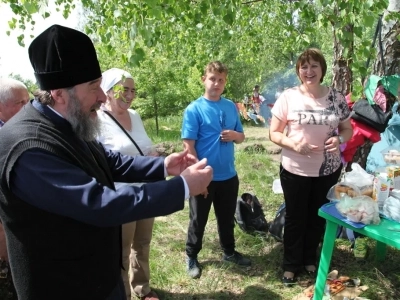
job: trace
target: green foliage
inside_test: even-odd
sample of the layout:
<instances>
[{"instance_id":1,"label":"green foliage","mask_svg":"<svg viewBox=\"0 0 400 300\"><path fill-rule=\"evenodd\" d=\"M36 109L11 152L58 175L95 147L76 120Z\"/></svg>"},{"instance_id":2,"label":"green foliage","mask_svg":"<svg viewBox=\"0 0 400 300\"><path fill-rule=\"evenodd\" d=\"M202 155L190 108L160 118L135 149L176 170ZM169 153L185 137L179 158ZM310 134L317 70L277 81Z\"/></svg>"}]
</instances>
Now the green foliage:
<instances>
[{"instance_id":1,"label":"green foliage","mask_svg":"<svg viewBox=\"0 0 400 300\"><path fill-rule=\"evenodd\" d=\"M374 49L371 48L373 34L379 15L382 14L388 5L388 0L364 1L355 1L341 0L329 1L319 0L315 5L303 6L300 14L308 20L317 20L318 27L310 23L306 30L310 34L314 33L321 28L332 29L339 46L344 48L343 52L340 56L337 50L337 59L346 61L353 74L353 82L349 83L353 85L353 93L357 93L362 90L361 79L366 77L370 70L365 67L365 63L369 57L375 57Z\"/></svg>"},{"instance_id":2,"label":"green foliage","mask_svg":"<svg viewBox=\"0 0 400 300\"><path fill-rule=\"evenodd\" d=\"M170 7L156 21L159 27L153 23L153 30L149 32L148 11L141 16L142 26L134 22L136 12L130 11L128 5L118 10L118 20L108 22L102 19L109 26L94 26L95 20L90 18L87 27L103 30L101 33L89 30L97 42L96 45L103 70L112 67L122 67L131 72L135 78L137 84L138 96L133 105L141 114L143 118L155 117L154 107L157 103L157 114L161 116L182 111L191 101L199 97L204 92L200 79L205 65L212 60L221 60L229 67L228 82L223 96L240 102L244 95L251 92L255 83L263 86L273 78L280 76L279 71L286 67L307 44L296 40L295 34L290 34L293 44L288 43L287 37L280 34L281 28L288 14L292 15L292 11L288 11L286 6L282 8L279 1L274 1L268 6L264 3L255 3L250 5L232 4L230 10L222 6L206 5L206 0L196 4L190 4L191 10L185 11L179 7L180 18L173 14ZM116 3L109 3L92 9L89 15L96 16L103 14L106 7L114 7ZM159 38L149 39L149 33L159 31ZM235 15L234 22L226 20ZM325 31L321 31L317 37L323 36ZM161 27L161 19L165 20Z\"/></svg>"},{"instance_id":3,"label":"green foliage","mask_svg":"<svg viewBox=\"0 0 400 300\"><path fill-rule=\"evenodd\" d=\"M279 82L287 73L288 67L293 68L297 55L309 46L316 46L322 49L329 63L333 62L332 43L332 29L345 50L343 55L352 69L355 80L355 90L359 90L361 79L370 71L364 66L368 56L376 57L371 46L372 33L377 19L387 6L388 0L364 1L355 0L313 1L306 0L290 1L273 0L269 1L209 0L187 1L135 0L129 1L85 0L81 2L85 12L85 30L96 43L102 65L107 68L119 66L133 72L138 85L138 98L134 104L146 118L155 115L154 108L159 116L179 111L203 92L199 79L205 65L211 60L222 60L230 70L225 96L239 101L257 84L273 93L274 86L269 82ZM7 3L17 16L9 21L10 31L17 28L24 29L26 25L34 26L31 16L35 13L39 13L46 17L50 12L46 1L36 0L32 1L0 0ZM74 7L77 0L56 0L56 5L67 16ZM283 78L284 82L296 82L291 76ZM331 72L327 73L325 83L330 84ZM24 34L17 38L21 45L24 41ZM349 25L354 33L349 32Z\"/></svg>"},{"instance_id":4,"label":"green foliage","mask_svg":"<svg viewBox=\"0 0 400 300\"><path fill-rule=\"evenodd\" d=\"M16 16L14 17L8 22L10 30L13 30L17 28L24 32L29 26L32 31L35 25L35 21L31 18L35 14L41 14L42 17L45 18L49 17L51 12L49 10L48 1L38 0L33 1L21 0L22 1L14 0L0 0L0 3L4 3L8 5ZM71 10L75 8L74 0L56 0L55 2L58 12L60 9L63 13L64 18L67 18L71 11ZM18 42L21 46L25 46L24 42L25 34L22 34L17 37ZM9 31L5 32L9 35Z\"/></svg>"}]
</instances>

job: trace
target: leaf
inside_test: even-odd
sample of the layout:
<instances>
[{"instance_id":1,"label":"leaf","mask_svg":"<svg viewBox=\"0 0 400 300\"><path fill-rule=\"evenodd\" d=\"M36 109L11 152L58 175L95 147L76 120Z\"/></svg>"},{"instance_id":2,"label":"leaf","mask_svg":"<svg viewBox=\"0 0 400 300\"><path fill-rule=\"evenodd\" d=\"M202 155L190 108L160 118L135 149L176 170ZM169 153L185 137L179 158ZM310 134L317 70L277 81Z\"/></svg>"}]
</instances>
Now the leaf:
<instances>
[{"instance_id":1,"label":"leaf","mask_svg":"<svg viewBox=\"0 0 400 300\"><path fill-rule=\"evenodd\" d=\"M127 64L128 62L127 56L123 53L121 53L121 60L123 64Z\"/></svg>"},{"instance_id":2,"label":"leaf","mask_svg":"<svg viewBox=\"0 0 400 300\"><path fill-rule=\"evenodd\" d=\"M24 34L22 34L17 37L18 43L19 45L23 47L25 46L24 41Z\"/></svg>"},{"instance_id":3,"label":"leaf","mask_svg":"<svg viewBox=\"0 0 400 300\"><path fill-rule=\"evenodd\" d=\"M8 20L8 24L10 29L14 29L16 28L16 24L17 20L14 18L12 18L9 22Z\"/></svg>"},{"instance_id":4,"label":"leaf","mask_svg":"<svg viewBox=\"0 0 400 300\"><path fill-rule=\"evenodd\" d=\"M363 34L363 28L360 26L355 26L353 29L354 34L359 38L362 38Z\"/></svg>"},{"instance_id":5,"label":"leaf","mask_svg":"<svg viewBox=\"0 0 400 300\"><path fill-rule=\"evenodd\" d=\"M225 30L224 29L223 34L225 40L229 40L231 37L231 35L230 30Z\"/></svg>"},{"instance_id":6,"label":"leaf","mask_svg":"<svg viewBox=\"0 0 400 300\"><path fill-rule=\"evenodd\" d=\"M145 1L149 8L152 8L156 6L157 4L157 0L145 0Z\"/></svg>"},{"instance_id":7,"label":"leaf","mask_svg":"<svg viewBox=\"0 0 400 300\"><path fill-rule=\"evenodd\" d=\"M206 15L208 11L208 6L206 2L204 0L200 5L200 10L203 15Z\"/></svg>"},{"instance_id":8,"label":"leaf","mask_svg":"<svg viewBox=\"0 0 400 300\"><path fill-rule=\"evenodd\" d=\"M112 27L114 24L115 20L110 18L107 18L105 21L105 25L106 23L108 27Z\"/></svg>"},{"instance_id":9,"label":"leaf","mask_svg":"<svg viewBox=\"0 0 400 300\"><path fill-rule=\"evenodd\" d=\"M119 9L115 9L117 10L114 10L114 18L119 18L121 15L121 11ZM110 19L109 21L111 21Z\"/></svg>"},{"instance_id":10,"label":"leaf","mask_svg":"<svg viewBox=\"0 0 400 300\"><path fill-rule=\"evenodd\" d=\"M150 15L156 18L157 19L161 19L162 15L161 14L161 9L159 7L155 7L149 10L149 15Z\"/></svg>"},{"instance_id":11,"label":"leaf","mask_svg":"<svg viewBox=\"0 0 400 300\"><path fill-rule=\"evenodd\" d=\"M361 96L363 91L363 87L359 84L355 84L354 83L353 88L351 99L353 102L359 99L360 99Z\"/></svg>"},{"instance_id":12,"label":"leaf","mask_svg":"<svg viewBox=\"0 0 400 300\"><path fill-rule=\"evenodd\" d=\"M213 7L213 10L212 8L214 16L216 16L216 17L220 16L220 8L218 7Z\"/></svg>"},{"instance_id":13,"label":"leaf","mask_svg":"<svg viewBox=\"0 0 400 300\"><path fill-rule=\"evenodd\" d=\"M230 25L232 25L234 20L234 14L232 12L228 12L223 18L223 19L225 22L226 23Z\"/></svg>"},{"instance_id":14,"label":"leaf","mask_svg":"<svg viewBox=\"0 0 400 300\"><path fill-rule=\"evenodd\" d=\"M32 1L28 1L30 2L23 2L23 5L26 10L28 13L29 14L33 14L38 12L39 8L38 4Z\"/></svg>"},{"instance_id":15,"label":"leaf","mask_svg":"<svg viewBox=\"0 0 400 300\"><path fill-rule=\"evenodd\" d=\"M364 20L364 24L369 27L373 27L374 23L375 23L376 19L374 16L370 15L364 15L363 20Z\"/></svg>"},{"instance_id":16,"label":"leaf","mask_svg":"<svg viewBox=\"0 0 400 300\"><path fill-rule=\"evenodd\" d=\"M144 50L141 48L137 48L133 51L135 51L135 56L136 56L140 59L138 60L142 60L144 58L145 54Z\"/></svg>"},{"instance_id":17,"label":"leaf","mask_svg":"<svg viewBox=\"0 0 400 300\"><path fill-rule=\"evenodd\" d=\"M364 50L364 53L363 53L365 57L368 57L371 53L370 48L368 47L366 47L362 50Z\"/></svg>"},{"instance_id":18,"label":"leaf","mask_svg":"<svg viewBox=\"0 0 400 300\"><path fill-rule=\"evenodd\" d=\"M365 4L364 4L367 9L368 9L374 5L374 0L364 0L365 2Z\"/></svg>"}]
</instances>

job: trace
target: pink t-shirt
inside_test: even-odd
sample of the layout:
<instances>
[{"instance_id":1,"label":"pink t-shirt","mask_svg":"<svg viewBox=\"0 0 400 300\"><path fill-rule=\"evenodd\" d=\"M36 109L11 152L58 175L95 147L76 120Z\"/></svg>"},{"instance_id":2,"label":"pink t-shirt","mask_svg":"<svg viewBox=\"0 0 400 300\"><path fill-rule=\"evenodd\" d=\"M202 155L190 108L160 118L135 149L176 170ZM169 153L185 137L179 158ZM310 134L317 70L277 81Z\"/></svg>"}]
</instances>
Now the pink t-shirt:
<instances>
[{"instance_id":1,"label":"pink t-shirt","mask_svg":"<svg viewBox=\"0 0 400 300\"><path fill-rule=\"evenodd\" d=\"M319 146L308 155L303 155L291 150L284 148L282 150L282 167L291 173L303 176L316 177L330 175L338 169L341 163L340 151L328 153L324 149L324 145L327 139L333 136L336 136L339 123L350 119L350 111L343 95L330 88L328 93L324 97L317 99L307 97L300 92L299 87L295 87L290 89L285 90L277 100L271 111L273 115L287 124L287 136L291 139L297 142L304 141L312 145Z\"/></svg>"}]
</instances>

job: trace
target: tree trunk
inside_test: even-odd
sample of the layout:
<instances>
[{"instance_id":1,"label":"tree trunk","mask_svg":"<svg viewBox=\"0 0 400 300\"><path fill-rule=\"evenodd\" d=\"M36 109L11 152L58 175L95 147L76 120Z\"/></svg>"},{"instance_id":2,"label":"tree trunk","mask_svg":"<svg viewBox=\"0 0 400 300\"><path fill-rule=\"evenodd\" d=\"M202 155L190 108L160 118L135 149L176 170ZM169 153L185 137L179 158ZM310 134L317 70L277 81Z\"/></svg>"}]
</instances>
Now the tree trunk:
<instances>
[{"instance_id":1,"label":"tree trunk","mask_svg":"<svg viewBox=\"0 0 400 300\"><path fill-rule=\"evenodd\" d=\"M388 12L400 12L400 1L396 0L390 0L388 8L383 17L382 30L381 34L383 54L384 58L385 70L383 68L379 44L379 39L376 45L378 52L374 66L374 74L378 76L400 74L400 43L397 38L400 33L400 21L386 21L385 18ZM373 145L371 141L367 140L357 151L353 158L353 162L355 162L365 169L368 156ZM349 165L347 169L352 168Z\"/></svg>"},{"instance_id":2,"label":"tree trunk","mask_svg":"<svg viewBox=\"0 0 400 300\"><path fill-rule=\"evenodd\" d=\"M333 68L333 87L340 92L345 95L351 92L351 84L353 80L353 75L350 66L352 62L352 58L354 50L354 43L352 40L346 48L348 48L347 57L344 56L344 51L345 47L341 44L336 35L334 30L334 54L333 61L334 59ZM353 31L353 24L348 24L345 28L346 31L352 33Z\"/></svg>"},{"instance_id":3,"label":"tree trunk","mask_svg":"<svg viewBox=\"0 0 400 300\"><path fill-rule=\"evenodd\" d=\"M384 71L381 59L381 54L379 46L379 39L377 45L377 52L378 54L374 66L374 74L381 76L386 75L392 75L400 73L400 41L397 39L400 34L400 20L391 20L389 21L385 20L386 16L391 12L400 12L400 1L396 0L390 0L388 8L383 17L382 30L381 34L382 42L383 54L385 66L385 70Z\"/></svg>"},{"instance_id":4,"label":"tree trunk","mask_svg":"<svg viewBox=\"0 0 400 300\"><path fill-rule=\"evenodd\" d=\"M357 149L357 150L353 157L352 162L347 164L345 171L348 172L350 172L352 170L351 165L351 163L356 163L360 165L365 171L366 167L367 158L373 145L373 143L368 139L366 139L363 145Z\"/></svg>"},{"instance_id":5,"label":"tree trunk","mask_svg":"<svg viewBox=\"0 0 400 300\"><path fill-rule=\"evenodd\" d=\"M156 94L154 94L153 102L154 106L155 121L156 125L156 134L158 137L159 133L159 121L158 108L158 104L156 99Z\"/></svg>"}]
</instances>

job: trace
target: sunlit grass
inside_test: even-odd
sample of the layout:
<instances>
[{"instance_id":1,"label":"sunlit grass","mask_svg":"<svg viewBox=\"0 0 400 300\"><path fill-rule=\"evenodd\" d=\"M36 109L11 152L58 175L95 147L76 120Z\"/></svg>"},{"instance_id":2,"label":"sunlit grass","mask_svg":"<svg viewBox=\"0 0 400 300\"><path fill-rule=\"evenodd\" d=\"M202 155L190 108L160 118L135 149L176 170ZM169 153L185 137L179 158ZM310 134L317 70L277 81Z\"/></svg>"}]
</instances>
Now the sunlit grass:
<instances>
[{"instance_id":1,"label":"sunlit grass","mask_svg":"<svg viewBox=\"0 0 400 300\"><path fill-rule=\"evenodd\" d=\"M165 116L159 118L158 123L159 121L159 130L157 135L157 130L156 123L155 119L148 119L143 121L147 133L154 143L160 143L168 141L168 142L181 143L181 130L182 120L181 116Z\"/></svg>"},{"instance_id":2,"label":"sunlit grass","mask_svg":"<svg viewBox=\"0 0 400 300\"><path fill-rule=\"evenodd\" d=\"M199 255L199 261L204 267L202 277L197 280L190 279L186 274L185 255L185 245L188 222L188 207L186 203L184 210L156 220L154 228L151 250L151 285L165 300L180 299L212 300L245 299L264 300L285 299L289 300L304 290L305 286L296 285L292 288L284 288L280 282L282 254L282 245L271 238L265 238L244 233L236 226L235 231L237 250L252 259L253 265L249 268L240 268L222 263L215 216L212 209L204 237L203 248ZM269 142L267 129L246 124L245 132L248 139L242 144L236 147L236 166L240 180L240 193L247 192L254 193L262 204L268 221L272 220L283 199L282 195L277 195L272 192L272 181L279 176L279 163L276 156L269 155L269 149L274 146ZM356 262L350 249L350 242L338 239L332 259L331 269L337 269L340 275L360 278L363 284L369 285L369 289L360 295L369 299L400 299L400 252L392 248L388 249L387 258L383 263L375 263L375 241L368 240L370 252L368 259L363 263ZM159 119L160 130L159 137L155 135L155 120L145 120L146 130L155 142L171 143L177 150L182 144L180 138L181 116L172 116ZM300 274L301 283L307 283L306 275Z\"/></svg>"},{"instance_id":3,"label":"sunlit grass","mask_svg":"<svg viewBox=\"0 0 400 300\"><path fill-rule=\"evenodd\" d=\"M305 287L297 286L291 289L284 289L279 281L281 274L282 246L273 240L246 234L236 228L236 237L237 249L252 259L254 265L248 269L243 269L221 263L221 259L215 217L212 210L204 238L203 249L198 257L204 268L202 277L198 280L192 280L185 275L185 256L184 252L187 226L188 222L188 207L182 211L156 221L153 240L151 264L153 272L151 285L164 295L164 299L290 299L302 291ZM236 159L236 166L240 180L240 193L249 192L256 195L263 205L268 221L273 218L277 209L283 200L281 195L274 195L271 188L273 180L278 177L279 166L277 161L272 159L268 154L271 144L268 140L268 133L267 129L246 124L245 131L248 137L244 143L237 146ZM370 288L362 295L371 299L397 299L400 280L398 276L393 274L398 271L399 251L392 249L388 250L388 257L392 261L378 266L373 260L374 248L374 241L369 241L371 251L371 258L361 265L355 261L349 249L350 243L344 240L337 240L338 245L333 257L331 267L339 269L340 273L354 277L360 277ZM177 149L181 149L180 130L182 118L178 116L172 116L159 119L159 136L156 135L154 119L145 121L146 128L153 141L158 142L171 143Z\"/></svg>"}]
</instances>

